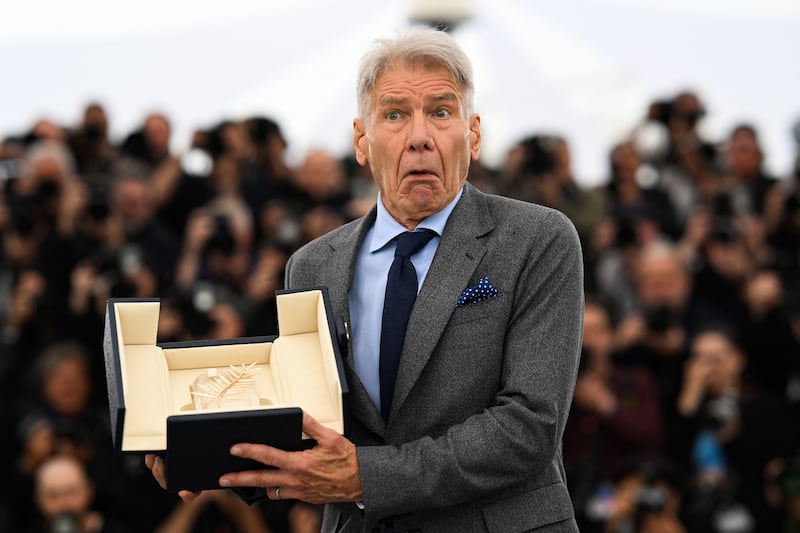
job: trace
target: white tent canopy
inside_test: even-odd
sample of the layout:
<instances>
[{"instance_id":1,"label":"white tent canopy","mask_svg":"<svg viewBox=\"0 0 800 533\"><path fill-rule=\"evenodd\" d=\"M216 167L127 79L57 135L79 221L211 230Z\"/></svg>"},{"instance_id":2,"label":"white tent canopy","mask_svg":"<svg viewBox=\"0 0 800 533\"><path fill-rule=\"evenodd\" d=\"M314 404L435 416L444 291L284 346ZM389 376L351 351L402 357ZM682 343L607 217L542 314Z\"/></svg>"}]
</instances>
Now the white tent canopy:
<instances>
[{"instance_id":1,"label":"white tent canopy","mask_svg":"<svg viewBox=\"0 0 800 533\"><path fill-rule=\"evenodd\" d=\"M8 2L3 7L0 52L4 68L0 93L0 136L21 133L41 116L74 126L88 101L100 101L109 112L113 136L119 138L139 125L148 111L163 110L173 121L175 149L184 149L194 129L208 127L223 119L259 115L272 116L282 127L295 160L311 147L322 147L343 155L348 153L355 106L354 81L357 61L372 39L407 26L411 2L404 0L273 1L229 0L223 2L143 0L134 3L93 0L40 0L36 2ZM800 73L795 56L800 47L800 4L793 0L675 0L662 2L634 0L566 0L562 2L535 2L520 0L472 0L472 17L452 32L473 59L476 73L476 109L482 114L485 162L497 166L511 145L525 135L542 131L563 134L572 144L577 175L585 184L603 180L607 150L639 121L651 99L670 97L686 87L697 91L709 110L703 126L711 139L720 139L739 121L753 122L761 133L772 171L787 174L796 151L790 130L800 116Z\"/></svg>"}]
</instances>

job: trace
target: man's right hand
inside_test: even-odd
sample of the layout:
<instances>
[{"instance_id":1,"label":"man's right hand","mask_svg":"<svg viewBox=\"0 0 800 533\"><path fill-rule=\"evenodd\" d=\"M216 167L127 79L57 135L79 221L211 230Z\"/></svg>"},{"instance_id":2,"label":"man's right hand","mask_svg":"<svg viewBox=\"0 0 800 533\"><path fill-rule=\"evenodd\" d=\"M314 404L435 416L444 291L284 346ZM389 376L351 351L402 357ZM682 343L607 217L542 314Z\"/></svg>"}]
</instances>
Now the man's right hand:
<instances>
[{"instance_id":1,"label":"man's right hand","mask_svg":"<svg viewBox=\"0 0 800 533\"><path fill-rule=\"evenodd\" d=\"M162 488L166 490L165 466L163 457L152 454L145 454L145 464L152 471L153 476ZM186 490L178 491L178 495L184 502L189 502L195 499L201 493Z\"/></svg>"}]
</instances>

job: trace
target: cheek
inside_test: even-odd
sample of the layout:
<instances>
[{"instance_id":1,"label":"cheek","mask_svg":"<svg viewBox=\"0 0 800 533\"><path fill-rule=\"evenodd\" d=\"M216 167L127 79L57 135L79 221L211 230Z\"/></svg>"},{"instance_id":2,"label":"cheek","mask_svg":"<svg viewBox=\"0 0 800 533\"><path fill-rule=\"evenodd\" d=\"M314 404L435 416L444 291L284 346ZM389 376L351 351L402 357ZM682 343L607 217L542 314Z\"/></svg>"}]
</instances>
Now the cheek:
<instances>
[{"instance_id":1,"label":"cheek","mask_svg":"<svg viewBox=\"0 0 800 533\"><path fill-rule=\"evenodd\" d=\"M446 186L451 187L455 187L459 185L461 180L467 173L470 165L471 157L471 152L468 145L458 145L451 153L453 154L449 162L450 168L446 169Z\"/></svg>"},{"instance_id":2,"label":"cheek","mask_svg":"<svg viewBox=\"0 0 800 533\"><path fill-rule=\"evenodd\" d=\"M397 188L399 165L402 154L402 150L396 150L389 142L378 149L375 144L371 145L369 154L370 158L370 167L376 180L384 187L391 188Z\"/></svg>"}]
</instances>

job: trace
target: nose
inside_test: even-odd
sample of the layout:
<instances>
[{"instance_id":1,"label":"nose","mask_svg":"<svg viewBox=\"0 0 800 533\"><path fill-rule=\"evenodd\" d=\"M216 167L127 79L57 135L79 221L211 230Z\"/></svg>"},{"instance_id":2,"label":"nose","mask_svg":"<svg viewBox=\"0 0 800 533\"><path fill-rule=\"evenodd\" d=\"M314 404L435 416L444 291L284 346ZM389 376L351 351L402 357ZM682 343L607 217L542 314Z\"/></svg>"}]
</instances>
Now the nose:
<instances>
[{"instance_id":1,"label":"nose","mask_svg":"<svg viewBox=\"0 0 800 533\"><path fill-rule=\"evenodd\" d=\"M433 139L430 133L429 124L424 113L414 113L411 123L411 128L408 141L408 148L412 151L425 151L434 149Z\"/></svg>"}]
</instances>

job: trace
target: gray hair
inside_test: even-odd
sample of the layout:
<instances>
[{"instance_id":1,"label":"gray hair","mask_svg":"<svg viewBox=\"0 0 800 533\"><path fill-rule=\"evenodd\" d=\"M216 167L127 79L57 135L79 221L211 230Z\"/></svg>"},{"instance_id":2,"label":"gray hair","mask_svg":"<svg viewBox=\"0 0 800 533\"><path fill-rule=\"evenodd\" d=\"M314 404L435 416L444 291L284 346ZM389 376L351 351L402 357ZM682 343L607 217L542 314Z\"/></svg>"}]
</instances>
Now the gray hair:
<instances>
[{"instance_id":1,"label":"gray hair","mask_svg":"<svg viewBox=\"0 0 800 533\"><path fill-rule=\"evenodd\" d=\"M28 175L32 173L38 164L46 160L52 160L55 162L63 176L71 176L75 171L75 162L71 153L65 144L59 141L53 140L40 140L31 146L26 152L24 156L22 170L22 175Z\"/></svg>"},{"instance_id":2,"label":"gray hair","mask_svg":"<svg viewBox=\"0 0 800 533\"><path fill-rule=\"evenodd\" d=\"M393 38L381 38L374 41L373 46L361 59L357 82L357 102L359 119L366 120L368 116L372 91L379 77L391 68L399 64L404 64L429 68L443 68L448 71L461 91L467 116L472 115L474 95L472 67L469 59L453 38L444 32L424 27L414 27L397 35Z\"/></svg>"}]
</instances>

